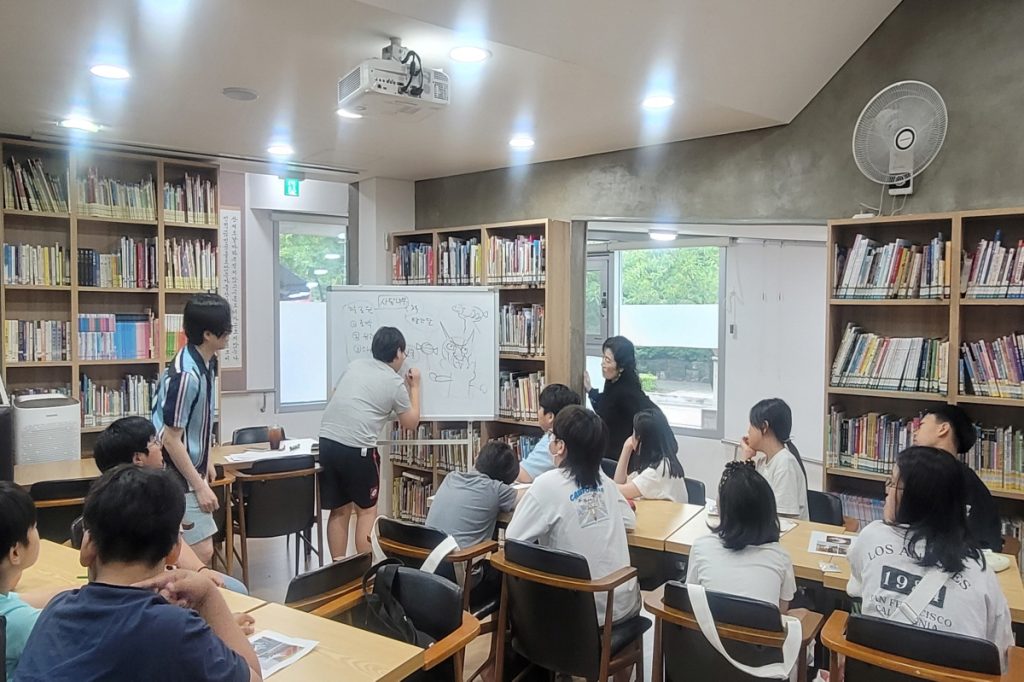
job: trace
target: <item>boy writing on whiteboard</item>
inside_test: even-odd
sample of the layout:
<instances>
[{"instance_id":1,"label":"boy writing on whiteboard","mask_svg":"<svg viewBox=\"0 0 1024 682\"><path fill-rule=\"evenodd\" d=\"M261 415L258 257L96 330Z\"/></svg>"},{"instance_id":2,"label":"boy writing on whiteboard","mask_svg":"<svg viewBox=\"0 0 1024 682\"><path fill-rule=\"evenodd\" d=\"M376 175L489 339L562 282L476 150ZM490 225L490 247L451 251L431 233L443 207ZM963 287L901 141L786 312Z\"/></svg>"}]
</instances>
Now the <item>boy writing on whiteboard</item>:
<instances>
[{"instance_id":1,"label":"boy writing on whiteboard","mask_svg":"<svg viewBox=\"0 0 1024 682\"><path fill-rule=\"evenodd\" d=\"M349 523L352 515L356 516L355 552L370 551L369 537L377 511L380 478L377 440L386 423L396 416L402 429L415 429L420 421L420 375L417 369L410 369L403 378L400 372L406 358L406 341L401 332L393 327L381 327L374 335L371 345L372 357L353 360L340 378L323 415L319 436L319 449L322 472L319 477L322 507L330 510L327 531L329 549L333 558L343 557L347 551Z\"/></svg>"}]
</instances>

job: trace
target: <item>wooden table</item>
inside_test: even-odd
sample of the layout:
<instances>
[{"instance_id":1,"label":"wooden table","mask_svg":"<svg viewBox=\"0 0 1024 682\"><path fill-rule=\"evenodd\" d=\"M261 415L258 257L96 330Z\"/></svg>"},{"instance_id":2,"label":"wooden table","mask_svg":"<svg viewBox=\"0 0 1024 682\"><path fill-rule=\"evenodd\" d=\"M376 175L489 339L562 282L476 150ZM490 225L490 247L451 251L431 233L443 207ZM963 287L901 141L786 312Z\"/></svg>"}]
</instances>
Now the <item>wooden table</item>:
<instances>
[{"instance_id":1,"label":"wooden table","mask_svg":"<svg viewBox=\"0 0 1024 682\"><path fill-rule=\"evenodd\" d=\"M705 507L688 504L682 504L664 500L642 500L636 500L636 529L627 532L627 543L632 546L665 552L667 539L691 519L703 511Z\"/></svg>"},{"instance_id":2,"label":"wooden table","mask_svg":"<svg viewBox=\"0 0 1024 682\"><path fill-rule=\"evenodd\" d=\"M272 676L276 682L338 679L348 682L401 680L422 667L424 662L424 649L387 638L340 623L273 603L269 603L250 612L256 621L256 631L272 630L288 636L319 641L317 646L303 658Z\"/></svg>"}]
</instances>

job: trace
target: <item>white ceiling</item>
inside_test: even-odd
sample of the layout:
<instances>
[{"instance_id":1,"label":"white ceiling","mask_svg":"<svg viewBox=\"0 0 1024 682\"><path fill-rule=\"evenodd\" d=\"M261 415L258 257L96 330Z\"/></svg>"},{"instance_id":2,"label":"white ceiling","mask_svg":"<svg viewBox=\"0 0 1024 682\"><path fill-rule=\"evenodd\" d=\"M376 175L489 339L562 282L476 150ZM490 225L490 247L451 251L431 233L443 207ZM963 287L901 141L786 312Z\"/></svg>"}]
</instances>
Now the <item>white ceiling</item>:
<instances>
[{"instance_id":1,"label":"white ceiling","mask_svg":"<svg viewBox=\"0 0 1024 682\"><path fill-rule=\"evenodd\" d=\"M107 127L94 138L214 154L262 157L273 138L287 139L297 151L292 160L356 170L359 177L428 178L772 126L791 121L896 6L899 0L531 0L477 1L437 0L109 0L4 0L0 5L0 131L18 135L56 131L52 122L77 109ZM392 34L418 52L427 68L443 68L452 78L452 105L416 123L385 119L342 120L335 116L337 79L364 59L377 56ZM674 93L677 103L669 114L647 120L638 102L658 85ZM134 77L124 84L100 81L87 72L94 61L118 61L118 51ZM468 42L486 45L494 57L480 65L462 65L448 59L449 48ZM257 102L244 103L226 99L220 92L226 86L249 87L261 93ZM530 132L538 142L531 153L512 152L506 143L514 132Z\"/></svg>"}]
</instances>

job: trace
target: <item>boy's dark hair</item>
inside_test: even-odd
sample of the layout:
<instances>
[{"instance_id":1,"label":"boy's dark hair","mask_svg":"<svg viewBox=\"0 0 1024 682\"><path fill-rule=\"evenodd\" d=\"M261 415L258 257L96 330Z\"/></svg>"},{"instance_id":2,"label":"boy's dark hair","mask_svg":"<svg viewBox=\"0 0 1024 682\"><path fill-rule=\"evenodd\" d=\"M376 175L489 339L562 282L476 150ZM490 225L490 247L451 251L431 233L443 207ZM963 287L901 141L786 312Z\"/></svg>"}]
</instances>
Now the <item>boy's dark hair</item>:
<instances>
[{"instance_id":1,"label":"boy's dark hair","mask_svg":"<svg viewBox=\"0 0 1024 682\"><path fill-rule=\"evenodd\" d=\"M634 470L639 471L654 467L660 467L663 461L667 461L669 476L673 478L684 478L684 469L677 456L678 450L678 442L664 414L658 407L637 412L633 420L633 429L638 439L638 450L634 458Z\"/></svg>"},{"instance_id":2,"label":"boy's dark hair","mask_svg":"<svg viewBox=\"0 0 1024 682\"><path fill-rule=\"evenodd\" d=\"M594 488L600 485L601 464L608 440L608 430L604 422L597 414L578 405L571 405L562 409L555 418L552 430L553 437L563 441L566 449L564 459L561 465L574 479L577 485L582 488Z\"/></svg>"},{"instance_id":3,"label":"boy's dark hair","mask_svg":"<svg viewBox=\"0 0 1024 682\"><path fill-rule=\"evenodd\" d=\"M708 526L719 537L726 548L733 550L741 550L750 545L759 545L779 541L780 527L774 493L769 483L755 468L752 462L733 461L726 464L718 489L718 508L720 521L717 527Z\"/></svg>"},{"instance_id":4,"label":"boy's dark hair","mask_svg":"<svg viewBox=\"0 0 1024 682\"><path fill-rule=\"evenodd\" d=\"M204 340L204 333L208 331L218 338L232 331L230 304L221 296L214 293L204 293L196 295L189 299L184 308L183 327L188 343L197 346L202 344Z\"/></svg>"},{"instance_id":5,"label":"boy's dark hair","mask_svg":"<svg viewBox=\"0 0 1024 682\"><path fill-rule=\"evenodd\" d=\"M120 464L132 464L135 453L143 453L147 451L150 441L156 434L155 428L149 420L138 416L130 416L119 419L112 423L98 436L93 453L96 464L100 471L104 472Z\"/></svg>"},{"instance_id":6,"label":"boy's dark hair","mask_svg":"<svg viewBox=\"0 0 1024 682\"><path fill-rule=\"evenodd\" d=\"M948 573L956 573L964 569L965 558L975 559L985 565L979 544L968 529L966 511L966 494L961 466L957 459L934 447L913 446L897 454L896 463L899 472L897 484L902 490L896 510L895 523L909 526L905 541L905 551L921 566L938 566ZM919 556L914 548L924 539L924 553Z\"/></svg>"},{"instance_id":7,"label":"boy's dark hair","mask_svg":"<svg viewBox=\"0 0 1024 682\"><path fill-rule=\"evenodd\" d=\"M155 565L166 557L179 541L180 526L184 511L184 489L175 475L168 471L144 468L122 464L108 471L93 485L85 502L83 517L84 526L96 548L99 560L105 562L143 563L148 566Z\"/></svg>"},{"instance_id":8,"label":"boy's dark hair","mask_svg":"<svg viewBox=\"0 0 1024 682\"><path fill-rule=\"evenodd\" d=\"M390 363L395 360L399 351L406 351L406 341L401 331L396 328L384 326L378 329L374 334L371 345L371 352L374 359L386 363Z\"/></svg>"},{"instance_id":9,"label":"boy's dark hair","mask_svg":"<svg viewBox=\"0 0 1024 682\"><path fill-rule=\"evenodd\" d=\"M556 383L545 386L539 396L539 405L546 412L550 414L557 415L564 408L570 405L580 405L582 401L580 397L574 390L563 384Z\"/></svg>"},{"instance_id":10,"label":"boy's dark hair","mask_svg":"<svg viewBox=\"0 0 1024 682\"><path fill-rule=\"evenodd\" d=\"M482 447L477 456L475 467L478 471L493 479L509 484L515 481L519 472L519 464L515 455L509 444L503 441L490 441Z\"/></svg>"},{"instance_id":11,"label":"boy's dark hair","mask_svg":"<svg viewBox=\"0 0 1024 682\"><path fill-rule=\"evenodd\" d=\"M27 544L29 531L36 523L36 509L33 501L29 494L19 486L9 481L0 481L0 562L7 557L11 549L15 547L18 543Z\"/></svg>"},{"instance_id":12,"label":"boy's dark hair","mask_svg":"<svg viewBox=\"0 0 1024 682\"><path fill-rule=\"evenodd\" d=\"M940 423L946 423L950 425L956 450L955 454L962 454L971 450L976 440L976 431L973 422L963 409L954 405L940 405L925 410L924 415L931 415Z\"/></svg>"},{"instance_id":13,"label":"boy's dark hair","mask_svg":"<svg viewBox=\"0 0 1024 682\"><path fill-rule=\"evenodd\" d=\"M752 407L749 414L749 423L759 430L766 428L794 455L805 477L805 485L807 480L807 473L799 451L791 439L792 423L792 411L786 402L779 398L762 399Z\"/></svg>"}]
</instances>

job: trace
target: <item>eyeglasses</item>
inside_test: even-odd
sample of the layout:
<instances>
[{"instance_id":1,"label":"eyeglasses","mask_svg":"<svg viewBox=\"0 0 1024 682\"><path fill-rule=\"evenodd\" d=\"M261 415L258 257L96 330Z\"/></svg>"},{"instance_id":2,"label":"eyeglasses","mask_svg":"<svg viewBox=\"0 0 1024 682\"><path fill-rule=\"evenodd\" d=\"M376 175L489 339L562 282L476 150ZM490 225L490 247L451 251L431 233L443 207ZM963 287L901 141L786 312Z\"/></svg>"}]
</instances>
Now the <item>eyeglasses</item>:
<instances>
[{"instance_id":1,"label":"eyeglasses","mask_svg":"<svg viewBox=\"0 0 1024 682\"><path fill-rule=\"evenodd\" d=\"M887 490L892 489L898 490L902 490L903 486L899 485L899 482L891 479L887 479L885 483L885 487Z\"/></svg>"}]
</instances>

